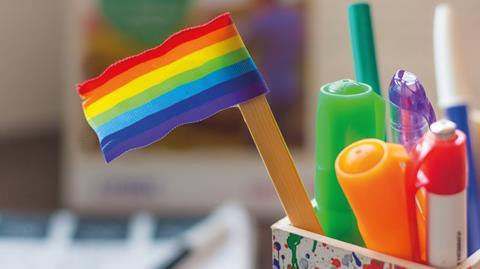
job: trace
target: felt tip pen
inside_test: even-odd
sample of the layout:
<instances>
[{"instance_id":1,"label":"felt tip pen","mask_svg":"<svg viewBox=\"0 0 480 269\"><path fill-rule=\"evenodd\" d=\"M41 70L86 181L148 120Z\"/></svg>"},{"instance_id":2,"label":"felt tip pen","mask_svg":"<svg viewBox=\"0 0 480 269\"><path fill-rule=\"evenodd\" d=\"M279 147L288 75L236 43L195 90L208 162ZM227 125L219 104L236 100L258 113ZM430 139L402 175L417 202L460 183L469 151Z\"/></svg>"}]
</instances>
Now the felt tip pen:
<instances>
[{"instance_id":1,"label":"felt tip pen","mask_svg":"<svg viewBox=\"0 0 480 269\"><path fill-rule=\"evenodd\" d=\"M480 248L480 208L478 192L477 176L475 166L475 160L470 139L470 133L468 121L468 109L467 104L468 96L464 68L462 61L461 52L458 42L458 29L455 28L455 23L454 10L447 4L441 4L436 7L434 21L434 45L435 69L439 102L439 106L443 109L447 118L455 123L458 129L465 133L468 159L468 185L467 189L468 203L468 254L470 255Z\"/></svg>"},{"instance_id":2,"label":"felt tip pen","mask_svg":"<svg viewBox=\"0 0 480 269\"><path fill-rule=\"evenodd\" d=\"M348 17L350 32L350 36L354 62L356 80L360 82L365 83L371 86L376 94L381 95L380 85L377 65L375 47L373 25L371 17L370 7L368 3L359 2L361 3L352 3L348 8Z\"/></svg>"}]
</instances>

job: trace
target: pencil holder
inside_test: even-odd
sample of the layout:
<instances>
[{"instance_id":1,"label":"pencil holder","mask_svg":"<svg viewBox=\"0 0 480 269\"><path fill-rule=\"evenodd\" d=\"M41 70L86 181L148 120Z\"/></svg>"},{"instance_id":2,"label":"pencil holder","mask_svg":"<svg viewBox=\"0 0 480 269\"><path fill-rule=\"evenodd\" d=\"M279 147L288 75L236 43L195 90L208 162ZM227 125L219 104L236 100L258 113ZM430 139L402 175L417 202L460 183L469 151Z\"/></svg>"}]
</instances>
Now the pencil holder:
<instances>
[{"instance_id":1,"label":"pencil holder","mask_svg":"<svg viewBox=\"0 0 480 269\"><path fill-rule=\"evenodd\" d=\"M287 217L272 225L272 237L273 269L280 269L286 268L295 269L353 268L370 269L431 269L435 268L384 254L365 248L354 245L324 236L299 229L291 225ZM480 269L480 250L472 255L460 265L455 268L459 269Z\"/></svg>"}]
</instances>

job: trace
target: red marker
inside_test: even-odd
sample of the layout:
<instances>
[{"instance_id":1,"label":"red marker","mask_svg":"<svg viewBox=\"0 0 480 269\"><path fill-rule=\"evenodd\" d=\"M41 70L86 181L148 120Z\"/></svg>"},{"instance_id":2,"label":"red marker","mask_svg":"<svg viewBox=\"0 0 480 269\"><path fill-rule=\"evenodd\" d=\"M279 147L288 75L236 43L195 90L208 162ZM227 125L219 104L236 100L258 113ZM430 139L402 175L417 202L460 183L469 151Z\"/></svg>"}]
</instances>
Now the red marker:
<instances>
[{"instance_id":1,"label":"red marker","mask_svg":"<svg viewBox=\"0 0 480 269\"><path fill-rule=\"evenodd\" d=\"M427 222L426 227L427 231L426 246L427 261L430 265L438 267L454 267L467 258L467 198L466 193L467 171L466 138L464 133L456 129L455 123L447 120L441 120L431 124L430 129L412 150L411 154L414 166L412 170L416 184L410 186L410 194L414 195L420 187L424 187L427 195ZM410 196L410 202L414 201L414 197ZM411 223L412 227L417 227L415 223ZM417 221L412 216L412 220Z\"/></svg>"}]
</instances>

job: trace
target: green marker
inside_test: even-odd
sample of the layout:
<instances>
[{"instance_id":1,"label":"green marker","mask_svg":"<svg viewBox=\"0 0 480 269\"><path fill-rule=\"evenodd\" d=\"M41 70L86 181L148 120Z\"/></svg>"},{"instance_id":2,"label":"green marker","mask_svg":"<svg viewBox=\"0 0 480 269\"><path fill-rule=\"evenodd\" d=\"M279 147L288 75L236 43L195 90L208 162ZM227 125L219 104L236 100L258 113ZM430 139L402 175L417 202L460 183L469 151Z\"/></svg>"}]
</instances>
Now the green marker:
<instances>
[{"instance_id":1,"label":"green marker","mask_svg":"<svg viewBox=\"0 0 480 269\"><path fill-rule=\"evenodd\" d=\"M385 102L383 98L374 92L369 85L351 80L340 80L322 86L319 92L316 120L316 171L315 184L316 214L327 236L358 245L364 245L358 229L356 219L348 202L341 189L336 177L334 165L337 155L347 146L356 141L366 138L385 139Z\"/></svg>"},{"instance_id":2,"label":"green marker","mask_svg":"<svg viewBox=\"0 0 480 269\"><path fill-rule=\"evenodd\" d=\"M381 90L379 81L376 57L373 31L369 5L366 3L356 3L349 6L348 11L349 22L351 42L353 52L356 80L370 85L377 94L381 95Z\"/></svg>"}]
</instances>

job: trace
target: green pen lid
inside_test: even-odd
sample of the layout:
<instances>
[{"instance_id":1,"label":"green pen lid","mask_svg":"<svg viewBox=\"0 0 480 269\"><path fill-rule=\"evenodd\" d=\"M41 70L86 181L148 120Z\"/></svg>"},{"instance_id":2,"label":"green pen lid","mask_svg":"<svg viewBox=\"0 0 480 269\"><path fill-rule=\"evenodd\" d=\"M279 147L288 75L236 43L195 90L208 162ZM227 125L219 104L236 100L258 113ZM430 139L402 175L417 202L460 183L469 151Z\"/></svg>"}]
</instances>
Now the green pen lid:
<instances>
[{"instance_id":1,"label":"green pen lid","mask_svg":"<svg viewBox=\"0 0 480 269\"><path fill-rule=\"evenodd\" d=\"M344 148L352 143L365 138L385 139L385 102L383 98L374 92L369 85L348 79L344 79L322 86L319 92L316 119L316 165L315 188L315 198L317 203L316 214L324 229L327 236L355 244L363 246L363 241L358 230L356 219L348 202L337 180L334 166L336 157Z\"/></svg>"}]
</instances>

